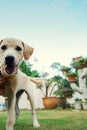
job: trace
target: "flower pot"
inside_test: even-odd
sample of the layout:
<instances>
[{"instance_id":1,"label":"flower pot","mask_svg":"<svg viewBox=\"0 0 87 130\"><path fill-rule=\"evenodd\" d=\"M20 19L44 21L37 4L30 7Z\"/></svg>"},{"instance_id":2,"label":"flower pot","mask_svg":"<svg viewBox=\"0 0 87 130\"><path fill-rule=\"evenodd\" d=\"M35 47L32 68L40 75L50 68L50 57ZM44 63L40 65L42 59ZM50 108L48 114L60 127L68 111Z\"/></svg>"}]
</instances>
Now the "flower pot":
<instances>
[{"instance_id":1,"label":"flower pot","mask_svg":"<svg viewBox=\"0 0 87 130\"><path fill-rule=\"evenodd\" d=\"M69 82L76 81L76 76L72 75L68 76L67 77Z\"/></svg>"},{"instance_id":2,"label":"flower pot","mask_svg":"<svg viewBox=\"0 0 87 130\"><path fill-rule=\"evenodd\" d=\"M57 106L57 97L44 97L46 98L42 98L44 107L46 108L44 109L50 109L58 107Z\"/></svg>"},{"instance_id":3,"label":"flower pot","mask_svg":"<svg viewBox=\"0 0 87 130\"><path fill-rule=\"evenodd\" d=\"M62 72L65 76L66 72L67 74L69 70L62 70Z\"/></svg>"},{"instance_id":4,"label":"flower pot","mask_svg":"<svg viewBox=\"0 0 87 130\"><path fill-rule=\"evenodd\" d=\"M87 61L83 63L78 67L75 69L82 69L86 67L87 67Z\"/></svg>"},{"instance_id":5,"label":"flower pot","mask_svg":"<svg viewBox=\"0 0 87 130\"><path fill-rule=\"evenodd\" d=\"M69 72L70 68L65 66L63 66L62 65L61 70L64 75Z\"/></svg>"},{"instance_id":6,"label":"flower pot","mask_svg":"<svg viewBox=\"0 0 87 130\"><path fill-rule=\"evenodd\" d=\"M87 67L87 61L82 64L82 68L83 68Z\"/></svg>"},{"instance_id":7,"label":"flower pot","mask_svg":"<svg viewBox=\"0 0 87 130\"><path fill-rule=\"evenodd\" d=\"M57 107L62 107L64 110L66 107L66 99L63 97L57 97Z\"/></svg>"},{"instance_id":8,"label":"flower pot","mask_svg":"<svg viewBox=\"0 0 87 130\"><path fill-rule=\"evenodd\" d=\"M65 88L63 92L64 97L67 98L71 98L73 93L73 90L71 89Z\"/></svg>"},{"instance_id":9,"label":"flower pot","mask_svg":"<svg viewBox=\"0 0 87 130\"><path fill-rule=\"evenodd\" d=\"M72 98L73 91L69 92L71 91L68 91L64 92L64 97L67 98Z\"/></svg>"},{"instance_id":10,"label":"flower pot","mask_svg":"<svg viewBox=\"0 0 87 130\"><path fill-rule=\"evenodd\" d=\"M72 66L77 69L82 69L86 67L87 67L87 58L81 58L83 57L79 58L79 60L73 60Z\"/></svg>"},{"instance_id":11,"label":"flower pot","mask_svg":"<svg viewBox=\"0 0 87 130\"><path fill-rule=\"evenodd\" d=\"M73 58L73 61L77 61L81 60L82 56L77 57Z\"/></svg>"}]
</instances>

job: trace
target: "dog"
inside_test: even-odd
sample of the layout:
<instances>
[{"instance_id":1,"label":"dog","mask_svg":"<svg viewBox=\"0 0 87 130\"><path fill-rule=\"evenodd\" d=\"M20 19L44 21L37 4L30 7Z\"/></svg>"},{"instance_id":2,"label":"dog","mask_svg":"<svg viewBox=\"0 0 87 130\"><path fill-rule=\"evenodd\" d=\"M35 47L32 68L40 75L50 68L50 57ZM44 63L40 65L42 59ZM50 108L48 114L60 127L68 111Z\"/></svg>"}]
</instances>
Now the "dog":
<instances>
[{"instance_id":1,"label":"dog","mask_svg":"<svg viewBox=\"0 0 87 130\"><path fill-rule=\"evenodd\" d=\"M34 98L32 86L33 84L29 77L24 74L24 73L20 71L19 67L21 62L23 58L26 60L28 60L32 54L34 50L32 47L17 39L13 38L6 38L0 41L0 53L1 69L1 73L5 79L6 80L6 84L4 88L5 88L3 95L4 96L8 98L8 113L7 117L6 130L13 130L13 127L16 121L17 116L19 113L18 102L22 93L25 91L27 95L31 105L33 120L33 124L34 128L36 128L40 127L39 123L38 122L35 110L35 107Z\"/></svg>"}]
</instances>

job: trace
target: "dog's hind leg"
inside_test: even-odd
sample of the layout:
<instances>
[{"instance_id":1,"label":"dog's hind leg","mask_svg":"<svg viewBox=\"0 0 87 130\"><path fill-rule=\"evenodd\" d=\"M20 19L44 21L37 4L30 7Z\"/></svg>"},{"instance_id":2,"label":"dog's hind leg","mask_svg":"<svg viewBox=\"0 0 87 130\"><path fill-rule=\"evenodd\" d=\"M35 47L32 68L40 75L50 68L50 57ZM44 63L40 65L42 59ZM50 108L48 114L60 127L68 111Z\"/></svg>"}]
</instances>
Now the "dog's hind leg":
<instances>
[{"instance_id":1,"label":"dog's hind leg","mask_svg":"<svg viewBox=\"0 0 87 130\"><path fill-rule=\"evenodd\" d=\"M38 122L36 114L35 109L34 97L32 93L31 94L30 90L28 90L30 91L26 90L27 96L28 94L28 99L29 99L32 111L33 123L34 128L36 128L40 127L39 123Z\"/></svg>"}]
</instances>

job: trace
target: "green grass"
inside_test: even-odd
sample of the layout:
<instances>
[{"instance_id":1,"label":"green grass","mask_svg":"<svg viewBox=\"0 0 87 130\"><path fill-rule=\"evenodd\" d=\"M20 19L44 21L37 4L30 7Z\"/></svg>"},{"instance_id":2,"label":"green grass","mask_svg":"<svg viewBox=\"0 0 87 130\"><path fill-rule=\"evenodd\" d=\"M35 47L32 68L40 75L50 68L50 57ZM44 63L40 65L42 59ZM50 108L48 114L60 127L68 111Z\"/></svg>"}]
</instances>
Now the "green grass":
<instances>
[{"instance_id":1,"label":"green grass","mask_svg":"<svg viewBox=\"0 0 87 130\"><path fill-rule=\"evenodd\" d=\"M87 111L80 111L78 112L70 110L61 110L56 109L52 110L38 110L37 113L38 119L41 126L42 127L35 129L38 130L87 130ZM14 125L14 130L35 130L32 125L32 116L30 111L21 111L19 118L17 121L15 127ZM6 112L0 112L0 130L5 130L6 116L7 116Z\"/></svg>"}]
</instances>

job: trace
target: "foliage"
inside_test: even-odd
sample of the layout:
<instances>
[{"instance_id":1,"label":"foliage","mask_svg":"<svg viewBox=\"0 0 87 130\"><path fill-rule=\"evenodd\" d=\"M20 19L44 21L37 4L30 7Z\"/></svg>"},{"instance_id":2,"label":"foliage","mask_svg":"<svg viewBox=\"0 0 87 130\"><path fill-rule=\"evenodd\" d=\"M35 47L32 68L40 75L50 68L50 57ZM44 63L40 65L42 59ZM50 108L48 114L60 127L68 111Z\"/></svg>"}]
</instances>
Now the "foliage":
<instances>
[{"instance_id":1,"label":"foliage","mask_svg":"<svg viewBox=\"0 0 87 130\"><path fill-rule=\"evenodd\" d=\"M61 95L59 96L64 97L64 91L67 90L67 94L71 93L69 92L72 91L72 89L68 81L61 76L59 74L60 71L63 70L70 70L71 68L64 66L63 67L60 63L56 62L54 63L50 66L54 68L52 69L57 69L58 75L54 76L54 78L58 83L58 88L55 92L54 90L54 93L56 96ZM69 91L69 90L70 90L71 91Z\"/></svg>"},{"instance_id":2,"label":"foliage","mask_svg":"<svg viewBox=\"0 0 87 130\"><path fill-rule=\"evenodd\" d=\"M56 69L57 67L58 75L54 76L54 81L55 79L57 83L58 81L58 89L63 88L70 88L71 89L69 82L61 76L59 75L59 71L63 69L71 70L70 69L72 68L64 66L63 66L59 63L57 62L55 62L50 66L54 68L52 69ZM71 72L70 70L68 74L70 74ZM75 74L76 75L74 72L71 73Z\"/></svg>"},{"instance_id":3,"label":"foliage","mask_svg":"<svg viewBox=\"0 0 87 130\"><path fill-rule=\"evenodd\" d=\"M63 91L61 90L57 90L53 92L55 93L54 94L57 96L64 97Z\"/></svg>"},{"instance_id":4,"label":"foliage","mask_svg":"<svg viewBox=\"0 0 87 130\"><path fill-rule=\"evenodd\" d=\"M45 84L46 88L46 92L45 90L46 94L45 92L45 97L51 96L51 95L56 84L54 84L51 90L49 96L48 94L49 88L52 83L55 82L57 83L57 80L54 78L49 78L51 79L47 79Z\"/></svg>"},{"instance_id":5,"label":"foliage","mask_svg":"<svg viewBox=\"0 0 87 130\"><path fill-rule=\"evenodd\" d=\"M87 57L82 57L78 60L73 60L71 64L71 66L77 69L82 68L86 66L87 66L86 64L87 60Z\"/></svg>"},{"instance_id":6,"label":"foliage","mask_svg":"<svg viewBox=\"0 0 87 130\"><path fill-rule=\"evenodd\" d=\"M67 103L66 106L66 108L71 109L72 107L73 106L69 103Z\"/></svg>"},{"instance_id":7,"label":"foliage","mask_svg":"<svg viewBox=\"0 0 87 130\"><path fill-rule=\"evenodd\" d=\"M49 87L52 82L53 82L55 81L51 78L49 80L48 78L45 84L47 88L48 87Z\"/></svg>"},{"instance_id":8,"label":"foliage","mask_svg":"<svg viewBox=\"0 0 87 130\"><path fill-rule=\"evenodd\" d=\"M80 102L82 100L79 98L75 98L76 103L77 102Z\"/></svg>"},{"instance_id":9,"label":"foliage","mask_svg":"<svg viewBox=\"0 0 87 130\"><path fill-rule=\"evenodd\" d=\"M66 70L70 70L72 68L65 66L61 66L60 70L62 71Z\"/></svg>"},{"instance_id":10,"label":"foliage","mask_svg":"<svg viewBox=\"0 0 87 130\"><path fill-rule=\"evenodd\" d=\"M73 93L73 91L68 81L67 80L62 78L62 79L58 87L58 90L54 91L54 94L57 96L63 97L69 95ZM65 96L65 94L66 94L66 95Z\"/></svg>"},{"instance_id":11,"label":"foliage","mask_svg":"<svg viewBox=\"0 0 87 130\"><path fill-rule=\"evenodd\" d=\"M48 94L49 88L51 84L51 83L55 82L58 86L58 91L57 89L58 92L60 96L61 95L62 95L61 91L59 91L61 89L67 88L71 89L69 82L65 79L62 78L62 76L57 76L57 75L53 77L49 79L48 78L45 84L46 86L46 92L45 96L50 96ZM53 89L55 86L55 84L52 89L53 91ZM57 92L54 93L56 95ZM51 92L52 94L52 91ZM50 95L51 95L51 94L50 93Z\"/></svg>"},{"instance_id":12,"label":"foliage","mask_svg":"<svg viewBox=\"0 0 87 130\"><path fill-rule=\"evenodd\" d=\"M62 82L62 78L63 80L62 76L58 75L56 75L53 77L52 78L53 81L58 83Z\"/></svg>"},{"instance_id":13,"label":"foliage","mask_svg":"<svg viewBox=\"0 0 87 130\"><path fill-rule=\"evenodd\" d=\"M53 93L57 96L63 97L72 96L73 90L68 88L63 88L58 90L57 90Z\"/></svg>"},{"instance_id":14,"label":"foliage","mask_svg":"<svg viewBox=\"0 0 87 130\"><path fill-rule=\"evenodd\" d=\"M23 60L20 66L20 70L28 76L37 77L39 77L39 72L36 70L32 70L32 66L34 66L28 62L27 62L24 60Z\"/></svg>"},{"instance_id":15,"label":"foliage","mask_svg":"<svg viewBox=\"0 0 87 130\"><path fill-rule=\"evenodd\" d=\"M68 76L77 76L77 72L74 72L70 71L65 75Z\"/></svg>"},{"instance_id":16,"label":"foliage","mask_svg":"<svg viewBox=\"0 0 87 130\"><path fill-rule=\"evenodd\" d=\"M52 93L55 86L56 85L58 85L58 89L61 88L65 88L63 87L70 88L71 88L69 83L65 78L64 80L61 76L57 76L57 75L49 79L47 79L45 83L46 89L44 96L46 97L51 96ZM54 81L54 85L53 85L49 95L48 94L49 88Z\"/></svg>"},{"instance_id":17,"label":"foliage","mask_svg":"<svg viewBox=\"0 0 87 130\"><path fill-rule=\"evenodd\" d=\"M61 65L59 62L54 62L51 66L52 68L57 70L58 74L58 76L60 71Z\"/></svg>"},{"instance_id":18,"label":"foliage","mask_svg":"<svg viewBox=\"0 0 87 130\"><path fill-rule=\"evenodd\" d=\"M69 82L65 79L62 78L62 79L59 85L59 89L68 88L68 89L72 89Z\"/></svg>"},{"instance_id":19,"label":"foliage","mask_svg":"<svg viewBox=\"0 0 87 130\"><path fill-rule=\"evenodd\" d=\"M54 69L56 69L60 68L61 64L59 62L56 62L52 63L51 67Z\"/></svg>"}]
</instances>

